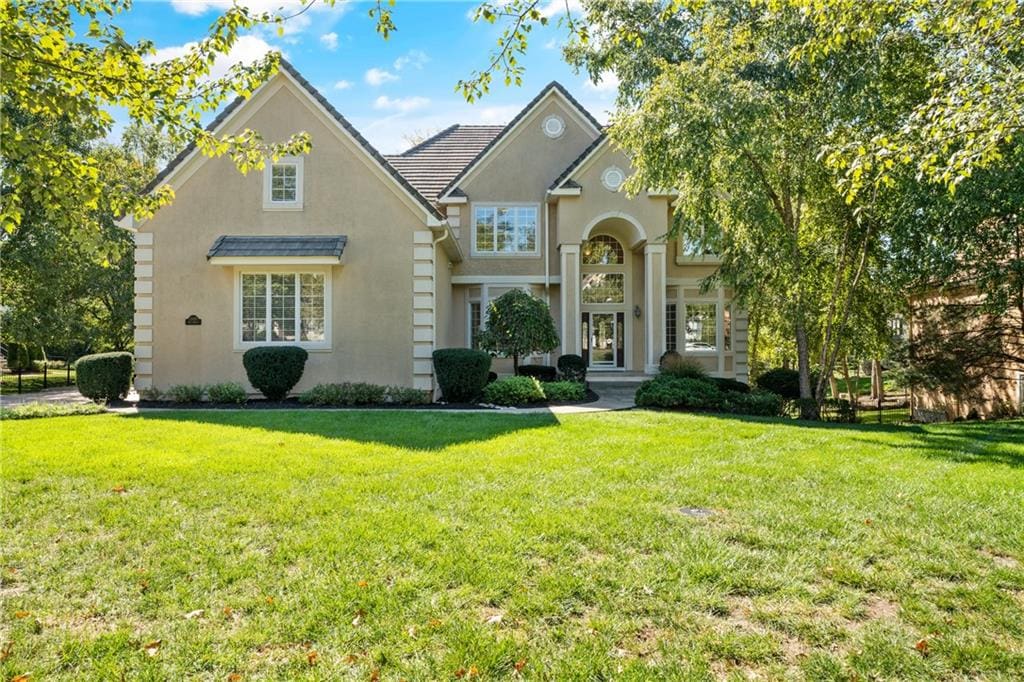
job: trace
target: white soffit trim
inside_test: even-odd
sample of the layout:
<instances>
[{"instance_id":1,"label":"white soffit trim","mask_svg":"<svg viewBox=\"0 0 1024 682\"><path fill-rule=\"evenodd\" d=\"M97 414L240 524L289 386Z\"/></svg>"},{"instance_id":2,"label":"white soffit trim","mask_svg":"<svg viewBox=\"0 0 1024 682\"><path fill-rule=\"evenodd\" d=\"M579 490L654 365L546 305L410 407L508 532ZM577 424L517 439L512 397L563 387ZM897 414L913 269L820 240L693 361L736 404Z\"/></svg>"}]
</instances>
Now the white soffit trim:
<instances>
[{"instance_id":1,"label":"white soffit trim","mask_svg":"<svg viewBox=\"0 0 1024 682\"><path fill-rule=\"evenodd\" d=\"M496 275L492 276L480 275L455 275L451 277L451 284L482 284L495 285L518 284L545 284L545 279L543 275L535 276L520 276ZM561 277L556 275L549 278L548 282L557 284L561 282Z\"/></svg>"}]
</instances>

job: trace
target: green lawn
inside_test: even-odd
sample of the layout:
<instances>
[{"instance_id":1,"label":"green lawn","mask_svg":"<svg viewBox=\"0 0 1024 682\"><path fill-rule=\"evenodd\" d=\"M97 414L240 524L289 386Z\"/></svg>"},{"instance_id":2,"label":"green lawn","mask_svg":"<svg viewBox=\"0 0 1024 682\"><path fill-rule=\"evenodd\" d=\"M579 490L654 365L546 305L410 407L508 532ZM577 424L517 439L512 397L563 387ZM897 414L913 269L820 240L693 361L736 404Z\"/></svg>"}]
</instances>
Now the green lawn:
<instances>
[{"instance_id":1,"label":"green lawn","mask_svg":"<svg viewBox=\"0 0 1024 682\"><path fill-rule=\"evenodd\" d=\"M25 393L43 390L43 372L25 372L22 376L22 392ZM7 394L17 394L18 378L17 373L5 371L0 378L0 393ZM67 369L49 369L47 376L47 387L50 388L67 386ZM71 385L75 385L76 374L73 368L70 374Z\"/></svg>"},{"instance_id":2,"label":"green lawn","mask_svg":"<svg viewBox=\"0 0 1024 682\"><path fill-rule=\"evenodd\" d=\"M636 411L576 416L370 412L210 412L65 417L2 423L2 677L28 673L42 679L454 679L522 677L552 679L882 679L1022 679L1024 663L1024 422L907 427L831 426ZM715 510L705 519L682 513L690 506Z\"/></svg>"}]
</instances>

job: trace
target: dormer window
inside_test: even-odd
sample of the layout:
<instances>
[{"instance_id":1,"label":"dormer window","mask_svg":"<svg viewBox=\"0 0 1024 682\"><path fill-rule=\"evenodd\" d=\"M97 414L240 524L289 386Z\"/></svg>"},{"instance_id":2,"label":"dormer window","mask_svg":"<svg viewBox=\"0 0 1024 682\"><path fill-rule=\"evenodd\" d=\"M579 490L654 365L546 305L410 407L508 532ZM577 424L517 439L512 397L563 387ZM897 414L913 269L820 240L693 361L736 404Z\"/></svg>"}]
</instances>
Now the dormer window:
<instances>
[{"instance_id":1,"label":"dormer window","mask_svg":"<svg viewBox=\"0 0 1024 682\"><path fill-rule=\"evenodd\" d=\"M267 163L264 170L264 210L301 210L303 199L303 157L283 157L277 161Z\"/></svg>"}]
</instances>

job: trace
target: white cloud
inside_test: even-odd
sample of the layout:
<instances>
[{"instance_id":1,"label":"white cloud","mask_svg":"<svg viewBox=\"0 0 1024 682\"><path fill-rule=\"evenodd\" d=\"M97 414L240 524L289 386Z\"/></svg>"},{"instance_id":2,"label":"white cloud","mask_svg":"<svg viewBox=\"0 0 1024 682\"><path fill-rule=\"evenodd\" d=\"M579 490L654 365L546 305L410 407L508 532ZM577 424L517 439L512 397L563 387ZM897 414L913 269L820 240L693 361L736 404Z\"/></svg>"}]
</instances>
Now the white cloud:
<instances>
[{"instance_id":1,"label":"white cloud","mask_svg":"<svg viewBox=\"0 0 1024 682\"><path fill-rule=\"evenodd\" d=\"M364 78L367 83L376 87L386 83L398 80L398 76L385 70L375 67L366 71Z\"/></svg>"},{"instance_id":2,"label":"white cloud","mask_svg":"<svg viewBox=\"0 0 1024 682\"><path fill-rule=\"evenodd\" d=\"M334 89L341 90L346 90L352 87L353 83L347 80L340 80L334 83Z\"/></svg>"},{"instance_id":3,"label":"white cloud","mask_svg":"<svg viewBox=\"0 0 1024 682\"><path fill-rule=\"evenodd\" d=\"M429 56L421 50L409 50L407 54L396 59L393 64L394 70L401 70L407 66L417 69L422 69L425 64L430 61Z\"/></svg>"},{"instance_id":4,"label":"white cloud","mask_svg":"<svg viewBox=\"0 0 1024 682\"><path fill-rule=\"evenodd\" d=\"M568 13L577 14L583 12L582 0L551 0L538 9L540 13L544 18L549 18Z\"/></svg>"},{"instance_id":5,"label":"white cloud","mask_svg":"<svg viewBox=\"0 0 1024 682\"><path fill-rule=\"evenodd\" d=\"M607 96L617 94L619 85L619 79L616 74L610 71L606 71L600 74L597 82L587 79L582 86L585 90Z\"/></svg>"},{"instance_id":6,"label":"white cloud","mask_svg":"<svg viewBox=\"0 0 1024 682\"><path fill-rule=\"evenodd\" d=\"M353 123L377 149L384 153L397 153L405 150L410 146L404 137L417 131L445 129L454 123L469 124L505 124L515 116L521 108L521 104L497 105L490 106L470 105L461 99L441 102L432 102L428 108L411 112L396 112L385 115L374 115L352 119Z\"/></svg>"},{"instance_id":7,"label":"white cloud","mask_svg":"<svg viewBox=\"0 0 1024 682\"><path fill-rule=\"evenodd\" d=\"M232 65L239 63L251 64L276 48L258 36L245 35L238 38L228 54L217 56L208 78L216 79L224 76ZM196 46L197 42L191 42L181 45L157 49L156 54L146 58L147 63L156 63L185 56Z\"/></svg>"},{"instance_id":8,"label":"white cloud","mask_svg":"<svg viewBox=\"0 0 1024 682\"><path fill-rule=\"evenodd\" d=\"M383 95L374 100L374 109L396 111L403 113L408 113L428 106L431 102L428 98L416 96L412 96L403 98L390 98Z\"/></svg>"},{"instance_id":9,"label":"white cloud","mask_svg":"<svg viewBox=\"0 0 1024 682\"><path fill-rule=\"evenodd\" d=\"M321 44L328 50L333 51L337 49L338 45L338 34L335 32L332 32L321 35L319 39Z\"/></svg>"}]
</instances>

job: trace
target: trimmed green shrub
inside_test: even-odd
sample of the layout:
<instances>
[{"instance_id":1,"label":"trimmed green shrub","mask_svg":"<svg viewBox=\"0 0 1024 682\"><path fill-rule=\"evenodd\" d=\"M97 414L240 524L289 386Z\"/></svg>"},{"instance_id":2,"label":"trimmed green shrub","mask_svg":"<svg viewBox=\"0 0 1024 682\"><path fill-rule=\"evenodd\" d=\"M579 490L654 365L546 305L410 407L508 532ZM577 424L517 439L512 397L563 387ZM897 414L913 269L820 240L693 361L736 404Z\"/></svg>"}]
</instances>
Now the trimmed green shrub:
<instances>
[{"instance_id":1,"label":"trimmed green shrub","mask_svg":"<svg viewBox=\"0 0 1024 682\"><path fill-rule=\"evenodd\" d=\"M55 403L31 402L9 407L0 408L0 419L7 420L13 420L81 415L87 415L100 414L106 411L104 406L94 403L63 404Z\"/></svg>"},{"instance_id":2,"label":"trimmed green shrub","mask_svg":"<svg viewBox=\"0 0 1024 682\"><path fill-rule=\"evenodd\" d=\"M202 401L205 391L204 386L196 384L172 385L167 391L165 396L176 403L192 403Z\"/></svg>"},{"instance_id":3,"label":"trimmed green shrub","mask_svg":"<svg viewBox=\"0 0 1024 682\"><path fill-rule=\"evenodd\" d=\"M146 401L159 401L163 395L161 391L155 385L138 390L140 399Z\"/></svg>"},{"instance_id":4,"label":"trimmed green shrub","mask_svg":"<svg viewBox=\"0 0 1024 682\"><path fill-rule=\"evenodd\" d=\"M791 369L777 368L760 375L755 381L756 385L763 390L769 391L790 400L795 400L800 398L799 379L799 371Z\"/></svg>"},{"instance_id":5,"label":"trimmed green shrub","mask_svg":"<svg viewBox=\"0 0 1024 682\"><path fill-rule=\"evenodd\" d=\"M740 414L759 416L780 416L784 414L785 406L785 400L778 395L767 391L756 390L748 393L733 393L727 394L728 401L731 406L730 411Z\"/></svg>"},{"instance_id":6,"label":"trimmed green shrub","mask_svg":"<svg viewBox=\"0 0 1024 682\"><path fill-rule=\"evenodd\" d=\"M587 365L583 358L579 355L573 354L564 354L559 357L557 361L557 367L562 379L566 381L581 382L586 382Z\"/></svg>"},{"instance_id":7,"label":"trimmed green shrub","mask_svg":"<svg viewBox=\"0 0 1024 682\"><path fill-rule=\"evenodd\" d=\"M243 356L243 363L249 382L269 400L282 400L301 379L308 354L305 349L295 346L261 346L246 351Z\"/></svg>"},{"instance_id":8,"label":"trimmed green shrub","mask_svg":"<svg viewBox=\"0 0 1024 682\"><path fill-rule=\"evenodd\" d=\"M647 407L680 408L698 410L723 410L727 405L727 399L716 386L707 380L663 374L651 380L644 382L638 387L634 400L638 406Z\"/></svg>"},{"instance_id":9,"label":"trimmed green shrub","mask_svg":"<svg viewBox=\"0 0 1024 682\"><path fill-rule=\"evenodd\" d=\"M245 388L240 384L236 382L225 382L211 385L207 387L207 395L209 400L214 403L229 404L241 404L246 402L247 398L247 394Z\"/></svg>"},{"instance_id":10,"label":"trimmed green shrub","mask_svg":"<svg viewBox=\"0 0 1024 682\"><path fill-rule=\"evenodd\" d=\"M389 386L386 390L386 401L392 404L407 405L416 405L429 404L431 401L431 395L430 391L400 386Z\"/></svg>"},{"instance_id":11,"label":"trimmed green shrub","mask_svg":"<svg viewBox=\"0 0 1024 682\"><path fill-rule=\"evenodd\" d=\"M663 364L660 371L662 375L678 378L684 378L704 380L709 379L707 370L697 361L680 357L678 361Z\"/></svg>"},{"instance_id":12,"label":"trimmed green shrub","mask_svg":"<svg viewBox=\"0 0 1024 682\"><path fill-rule=\"evenodd\" d=\"M680 363L683 359L681 354L674 350L668 350L662 354L659 360L659 369L663 371Z\"/></svg>"},{"instance_id":13,"label":"trimmed green shrub","mask_svg":"<svg viewBox=\"0 0 1024 682\"><path fill-rule=\"evenodd\" d=\"M105 401L123 399L129 392L134 369L133 354L125 352L113 352L83 356L76 363L76 384L81 395L94 401Z\"/></svg>"},{"instance_id":14,"label":"trimmed green shrub","mask_svg":"<svg viewBox=\"0 0 1024 682\"><path fill-rule=\"evenodd\" d=\"M587 393L585 384L574 381L557 381L553 382L543 382L542 387L544 394L549 401L580 401L585 399Z\"/></svg>"},{"instance_id":15,"label":"trimmed green shrub","mask_svg":"<svg viewBox=\"0 0 1024 682\"><path fill-rule=\"evenodd\" d=\"M444 401L449 403L470 402L476 399L487 384L491 362L491 358L486 352L464 348L448 348L434 351L433 358L436 379L441 390Z\"/></svg>"},{"instance_id":16,"label":"trimmed green shrub","mask_svg":"<svg viewBox=\"0 0 1024 682\"><path fill-rule=\"evenodd\" d=\"M709 377L710 381L714 383L719 390L728 393L738 393L745 394L750 392L750 386L743 382L731 378L717 377Z\"/></svg>"},{"instance_id":17,"label":"trimmed green shrub","mask_svg":"<svg viewBox=\"0 0 1024 682\"><path fill-rule=\"evenodd\" d=\"M543 382L552 382L557 380L557 371L556 367L552 366L536 364L530 364L526 365L521 365L518 369L518 376L534 377Z\"/></svg>"},{"instance_id":18,"label":"trimmed green shrub","mask_svg":"<svg viewBox=\"0 0 1024 682\"><path fill-rule=\"evenodd\" d=\"M533 377L516 376L499 380L486 386L483 392L484 403L507 406L518 406L545 400L545 394L539 381Z\"/></svg>"},{"instance_id":19,"label":"trimmed green shrub","mask_svg":"<svg viewBox=\"0 0 1024 682\"><path fill-rule=\"evenodd\" d=\"M380 404L384 403L387 389L383 386L366 383L358 383L346 382L334 384L320 384L300 395L299 399L301 403L323 406L343 406Z\"/></svg>"}]
</instances>

